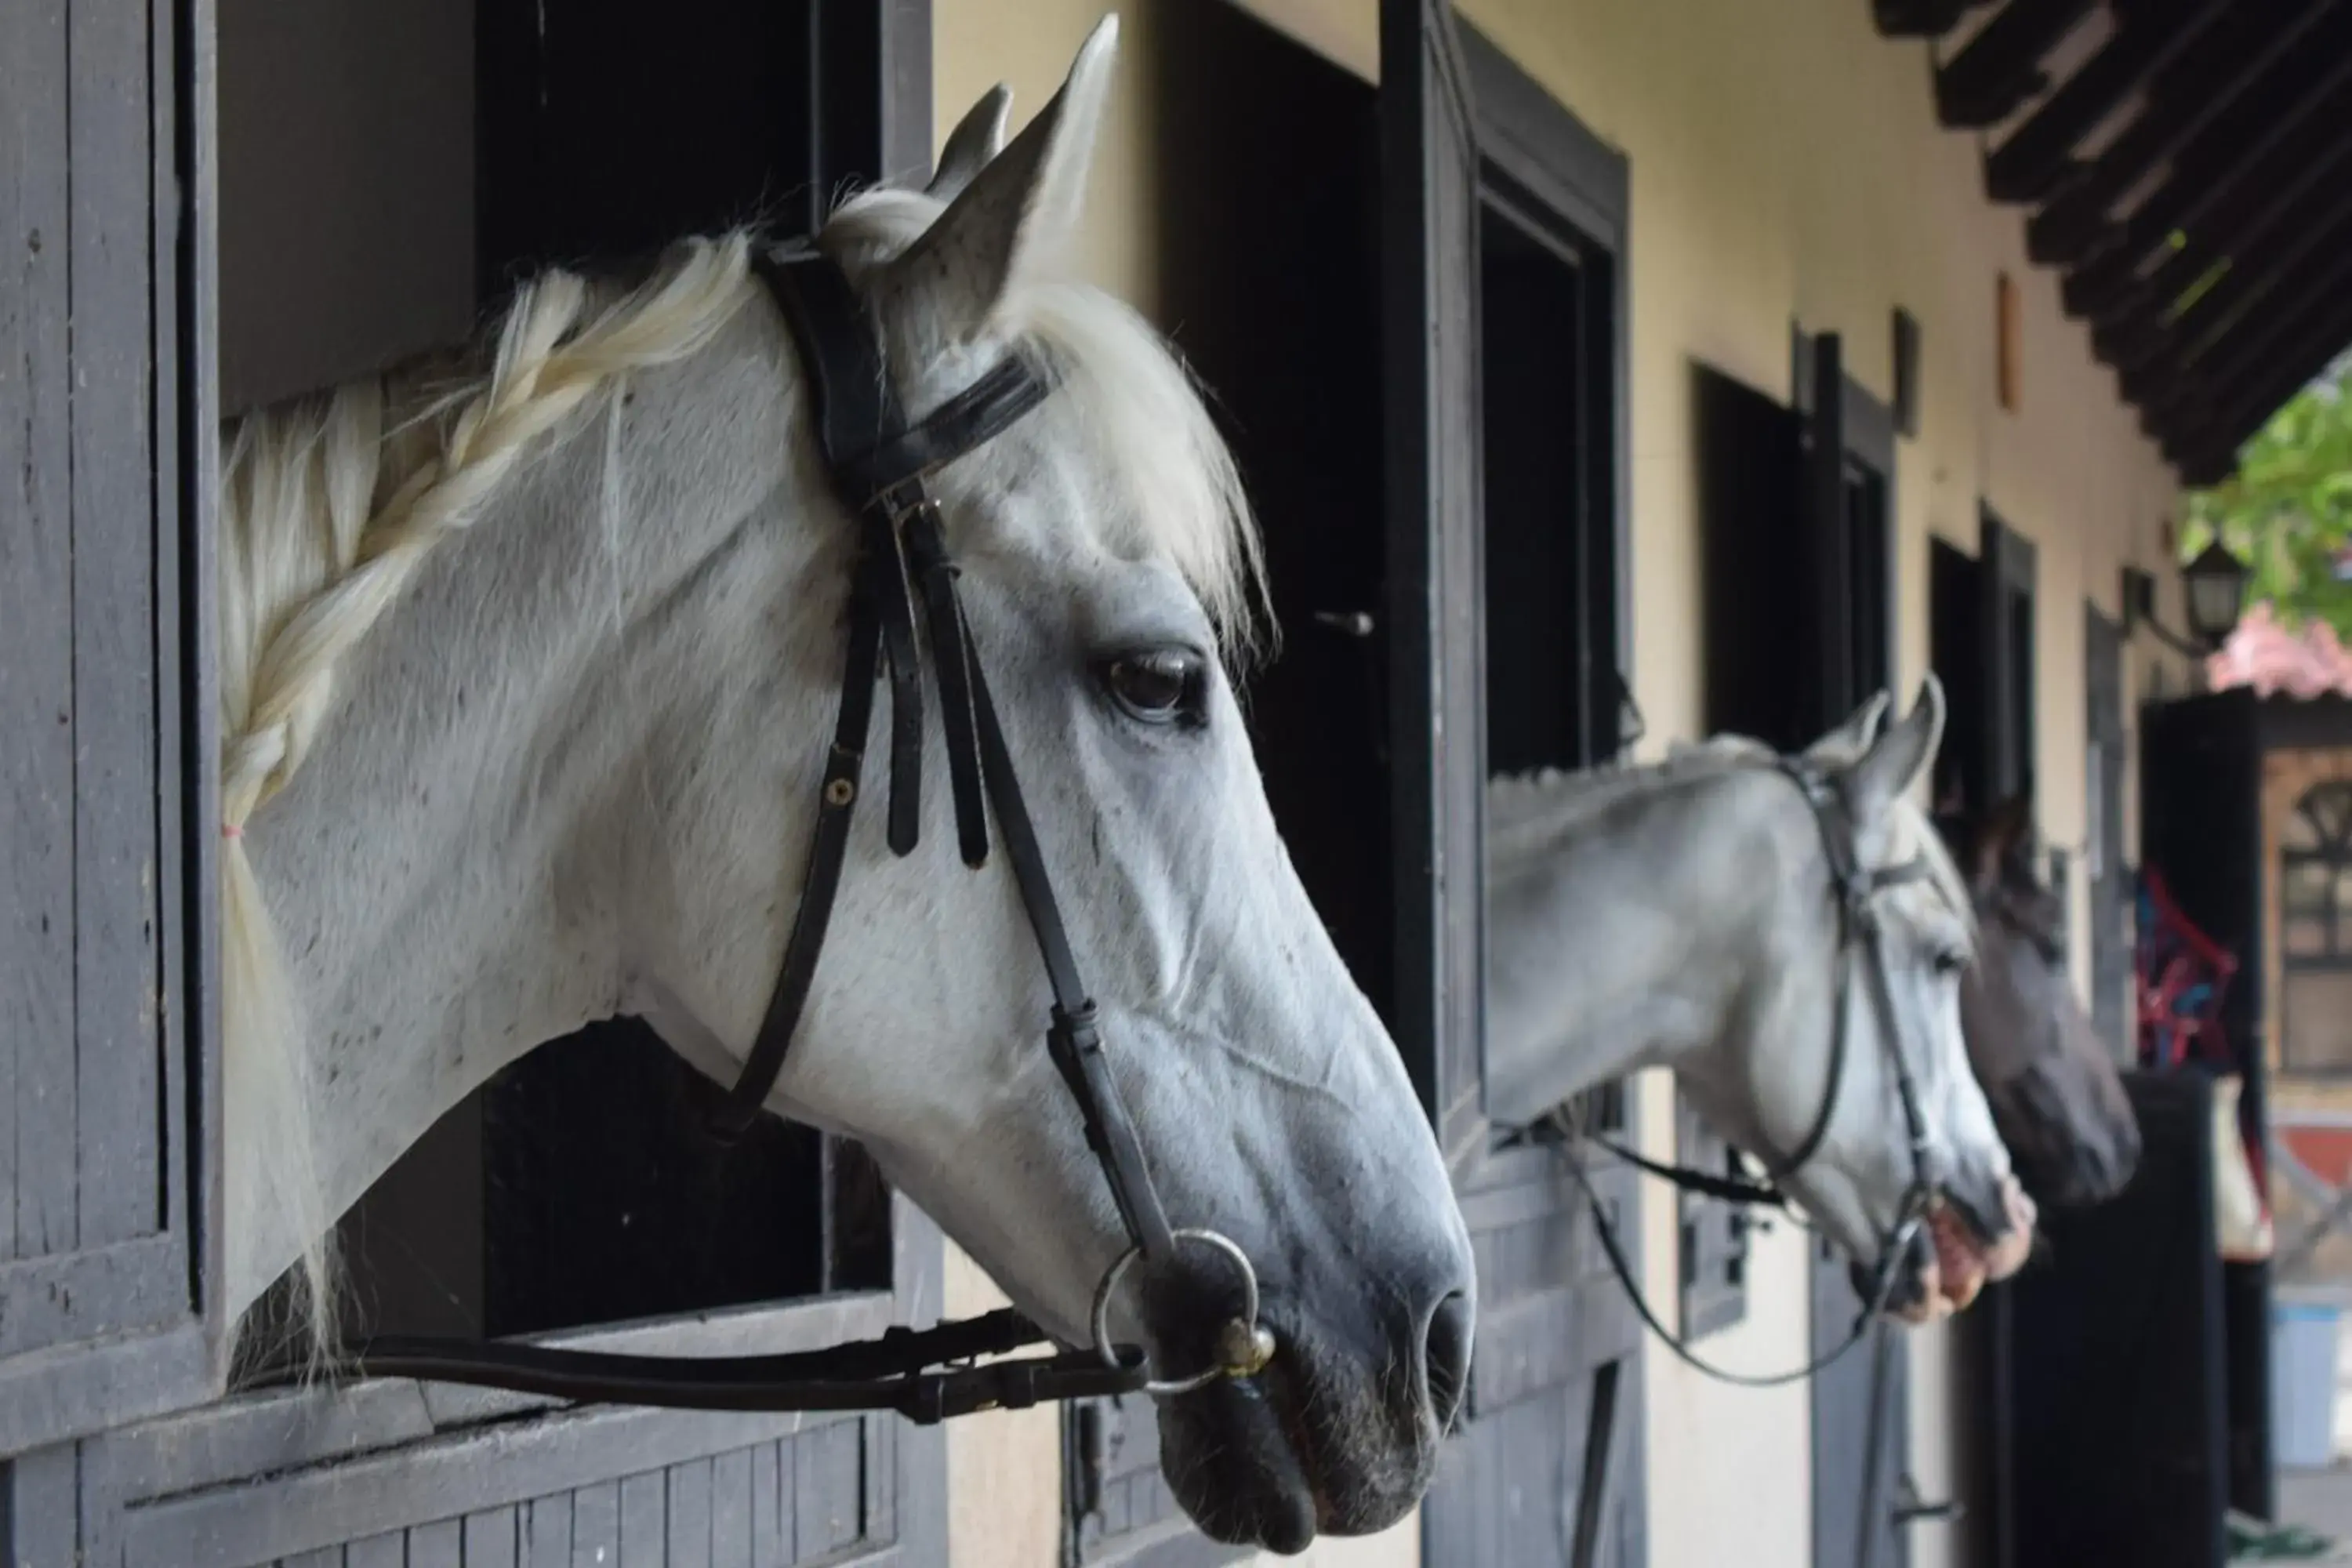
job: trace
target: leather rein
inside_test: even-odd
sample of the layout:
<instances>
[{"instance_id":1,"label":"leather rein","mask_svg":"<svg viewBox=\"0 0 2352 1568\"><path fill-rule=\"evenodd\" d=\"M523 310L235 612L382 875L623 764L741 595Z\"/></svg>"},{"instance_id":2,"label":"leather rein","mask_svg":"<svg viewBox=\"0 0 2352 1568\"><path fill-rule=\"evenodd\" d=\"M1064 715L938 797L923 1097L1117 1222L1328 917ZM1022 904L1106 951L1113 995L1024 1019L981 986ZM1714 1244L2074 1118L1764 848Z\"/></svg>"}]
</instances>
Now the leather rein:
<instances>
[{"instance_id":1,"label":"leather rein","mask_svg":"<svg viewBox=\"0 0 2352 1568\"><path fill-rule=\"evenodd\" d=\"M1051 1342L1043 1328L1011 1308L919 1331L897 1325L875 1340L790 1354L717 1357L646 1356L454 1339L383 1336L358 1347L341 1364L346 1375L413 1377L589 1402L744 1412L892 1410L922 1425L982 1410L1132 1393L1175 1394L1263 1371L1276 1346L1259 1320L1257 1279L1241 1247L1215 1231L1171 1226L1116 1081L957 593L957 574L926 479L939 468L993 440L1045 400L1052 387L1034 364L1014 352L920 422L908 420L894 391L865 307L835 262L813 249L756 257L753 265L781 307L812 386L820 443L833 489L859 525L848 603L846 663L801 898L769 1005L740 1077L713 1121L719 1137L737 1138L761 1112L778 1080L805 1008L844 869L878 680L890 687L888 847L902 858L919 844L925 717L920 640L927 640L937 679L960 855L975 870L989 859L991 805L1054 995L1046 1047L1077 1108L1129 1243L1099 1281L1092 1302L1090 1348L977 1365L975 1360ZM1116 1289L1135 1264L1169 1261L1187 1244L1219 1255L1243 1285L1243 1310L1222 1327L1213 1364L1182 1379L1154 1379L1143 1348L1112 1343L1108 1322Z\"/></svg>"},{"instance_id":2,"label":"leather rein","mask_svg":"<svg viewBox=\"0 0 2352 1568\"><path fill-rule=\"evenodd\" d=\"M1526 1141L1556 1146L1591 1208L1597 1236L1611 1268L1645 1326L1679 1359L1712 1379L1743 1386L1768 1387L1802 1381L1839 1360L1862 1341L1892 1296L1897 1271L1933 1201L1925 1125L1915 1079L1897 1031L1875 899L1892 888L1927 879L1930 866L1922 855L1886 868L1865 868L1859 863L1859 829L1843 793L1832 780L1800 759L1782 757L1773 765L1802 793L1818 826L1838 915L1831 1050L1822 1100L1802 1141L1788 1154L1765 1160L1767 1181L1760 1183L1653 1161L1631 1148L1582 1128L1559 1111L1526 1131ZM1908 1139L1911 1173L1894 1224L1884 1236L1865 1303L1842 1342L1793 1371L1769 1375L1743 1374L1712 1364L1664 1326L1635 1278L1576 1145L1588 1141L1641 1171L1692 1193L1740 1205L1787 1209L1790 1198L1779 1184L1816 1157L1833 1116L1849 1055L1849 1001L1857 948L1864 952L1871 996L1895 1076Z\"/></svg>"}]
</instances>

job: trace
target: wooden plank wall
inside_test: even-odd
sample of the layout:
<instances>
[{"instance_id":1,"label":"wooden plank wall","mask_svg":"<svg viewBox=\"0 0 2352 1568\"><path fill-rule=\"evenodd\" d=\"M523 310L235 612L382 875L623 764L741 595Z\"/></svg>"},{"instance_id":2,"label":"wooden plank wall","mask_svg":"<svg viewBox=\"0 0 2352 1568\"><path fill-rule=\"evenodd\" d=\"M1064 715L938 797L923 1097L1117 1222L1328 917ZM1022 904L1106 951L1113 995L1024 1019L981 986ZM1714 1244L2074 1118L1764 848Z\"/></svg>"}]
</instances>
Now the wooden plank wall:
<instances>
[{"instance_id":1,"label":"wooden plank wall","mask_svg":"<svg viewBox=\"0 0 2352 1568\"><path fill-rule=\"evenodd\" d=\"M167 873L158 784L159 747L171 728L162 709L158 609L159 557L171 546L171 492L156 484L157 425L175 416L171 376L157 378L159 238L152 200L156 144L153 19L147 5L21 0L0 16L0 1264L89 1254L156 1233L164 1222L159 926Z\"/></svg>"}]
</instances>

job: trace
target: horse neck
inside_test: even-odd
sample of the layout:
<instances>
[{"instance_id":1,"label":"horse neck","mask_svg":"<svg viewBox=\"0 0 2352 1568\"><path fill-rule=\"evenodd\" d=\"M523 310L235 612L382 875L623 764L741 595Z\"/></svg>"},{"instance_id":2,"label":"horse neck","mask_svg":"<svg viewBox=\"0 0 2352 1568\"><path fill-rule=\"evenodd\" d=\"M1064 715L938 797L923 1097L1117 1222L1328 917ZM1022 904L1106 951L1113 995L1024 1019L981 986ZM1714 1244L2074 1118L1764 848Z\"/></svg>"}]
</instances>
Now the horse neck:
<instances>
[{"instance_id":1,"label":"horse neck","mask_svg":"<svg viewBox=\"0 0 2352 1568\"><path fill-rule=\"evenodd\" d=\"M637 375L563 427L468 529L440 542L395 605L337 670L338 707L300 772L252 820L247 838L300 1018L311 1149L323 1217L338 1216L446 1110L534 1046L631 1006L645 921L699 873L662 860L675 843L710 847L710 836L668 832L652 757L691 744L718 769L725 748L761 741L716 721L751 660L765 658L771 727L803 735L818 721L815 671L799 682L774 624L814 570L814 541L778 514L812 460L791 441L792 359L772 310L747 307L711 346L677 366ZM236 1123L267 1101L231 1051L227 1089L233 1213L280 1224L281 1206L234 1202L238 1178L263 1179L252 1152L271 1130ZM300 1253L302 1237L253 1234L231 1247L233 1304L247 1302ZM801 593L799 621L832 620Z\"/></svg>"},{"instance_id":2,"label":"horse neck","mask_svg":"<svg viewBox=\"0 0 2352 1568\"><path fill-rule=\"evenodd\" d=\"M1748 809L1764 799L1757 769L1730 768L1592 795L1587 781L1573 776L1512 788L1536 792L1515 807L1511 827L1494 836L1488 857L1487 1059L1490 1110L1501 1121L1523 1123L1585 1089L1641 1066L1691 1067L1723 1037L1759 971L1776 902L1785 897L1792 839L1779 814Z\"/></svg>"}]
</instances>

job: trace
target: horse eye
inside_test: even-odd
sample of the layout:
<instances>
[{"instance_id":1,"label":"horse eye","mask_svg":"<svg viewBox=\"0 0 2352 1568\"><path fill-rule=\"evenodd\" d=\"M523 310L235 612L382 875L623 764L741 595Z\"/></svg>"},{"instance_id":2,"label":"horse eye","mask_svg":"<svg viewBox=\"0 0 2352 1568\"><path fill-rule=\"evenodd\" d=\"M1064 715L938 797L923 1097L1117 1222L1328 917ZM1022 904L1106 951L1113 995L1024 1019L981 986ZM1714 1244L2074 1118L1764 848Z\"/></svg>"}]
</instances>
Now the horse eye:
<instances>
[{"instance_id":1,"label":"horse eye","mask_svg":"<svg viewBox=\"0 0 2352 1568\"><path fill-rule=\"evenodd\" d=\"M1935 970L1940 975L1949 976L1958 974L1966 967L1968 960L1967 955L1956 950L1946 949L1937 952L1934 960Z\"/></svg>"},{"instance_id":2,"label":"horse eye","mask_svg":"<svg viewBox=\"0 0 2352 1568\"><path fill-rule=\"evenodd\" d=\"M1201 715L1205 667L1201 658L1188 649L1171 647L1127 653L1109 660L1102 671L1105 683L1118 706L1135 720L1150 723L1166 723L1182 721L1197 721Z\"/></svg>"}]
</instances>

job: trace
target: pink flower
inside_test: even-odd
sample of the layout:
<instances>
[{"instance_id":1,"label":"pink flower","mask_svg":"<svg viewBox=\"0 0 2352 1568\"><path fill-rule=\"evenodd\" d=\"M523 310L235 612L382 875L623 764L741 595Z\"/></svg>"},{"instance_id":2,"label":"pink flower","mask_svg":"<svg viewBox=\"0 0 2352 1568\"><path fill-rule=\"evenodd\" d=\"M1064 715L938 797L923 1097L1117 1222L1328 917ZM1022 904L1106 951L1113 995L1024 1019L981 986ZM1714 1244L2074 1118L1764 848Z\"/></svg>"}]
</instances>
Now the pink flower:
<instances>
[{"instance_id":1,"label":"pink flower","mask_svg":"<svg viewBox=\"0 0 2352 1568\"><path fill-rule=\"evenodd\" d=\"M2314 618L2298 634L2279 624L2269 603L2258 603L2249 608L2221 648L2207 658L2206 668L2210 687L2215 690L2247 685L2263 696L2283 693L2303 699L2331 693L2352 696L2352 659L2327 622Z\"/></svg>"}]
</instances>

